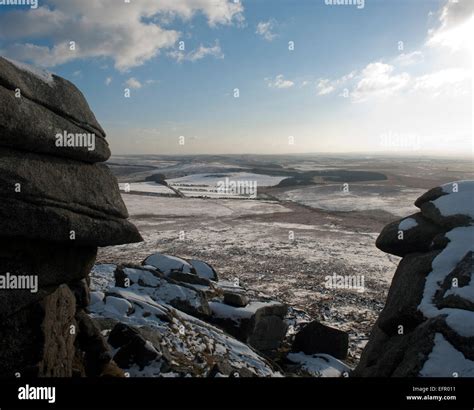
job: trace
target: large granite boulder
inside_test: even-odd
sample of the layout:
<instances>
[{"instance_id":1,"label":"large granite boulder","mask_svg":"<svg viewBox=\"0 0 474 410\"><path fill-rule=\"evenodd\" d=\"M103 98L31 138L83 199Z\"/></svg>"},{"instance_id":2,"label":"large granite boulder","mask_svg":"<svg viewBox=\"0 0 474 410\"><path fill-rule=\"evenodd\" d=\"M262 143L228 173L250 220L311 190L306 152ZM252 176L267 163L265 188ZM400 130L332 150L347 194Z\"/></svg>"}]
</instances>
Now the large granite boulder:
<instances>
[{"instance_id":1,"label":"large granite boulder","mask_svg":"<svg viewBox=\"0 0 474 410\"><path fill-rule=\"evenodd\" d=\"M141 241L141 237L136 228L127 220L128 214L119 192L117 181L106 166L97 162L105 161L110 155L104 132L95 118L81 92L68 81L25 65L11 62L0 57L0 341L0 376L28 375L37 376L120 376L121 372L112 362L108 347L100 332L84 311L89 303L88 275L95 261L97 247ZM58 134L80 136L61 146ZM82 139L81 134L91 134L90 139ZM81 144L85 142L93 142L93 146Z\"/></svg>"},{"instance_id":2,"label":"large granite boulder","mask_svg":"<svg viewBox=\"0 0 474 410\"><path fill-rule=\"evenodd\" d=\"M398 221L393 222L384 227L376 241L376 245L381 251L403 257L409 253L418 252L424 252L428 251L434 247L433 239L438 235L445 233L446 229L435 224L425 217L420 212Z\"/></svg>"},{"instance_id":3,"label":"large granite boulder","mask_svg":"<svg viewBox=\"0 0 474 410\"><path fill-rule=\"evenodd\" d=\"M422 219L432 221L420 227L417 235L421 238L433 237L433 246L425 247L430 240L422 240L423 244L412 241L404 247L402 259L394 276L385 306L374 327L369 341L354 372L354 376L385 377L394 376L407 377L411 376L434 377L474 377L474 265L473 261L474 243L474 181L459 181L431 189L414 203L420 208ZM385 249L391 249L394 254L400 254L400 247L388 246L389 240L385 240ZM385 236L391 228L382 232Z\"/></svg>"}]
</instances>

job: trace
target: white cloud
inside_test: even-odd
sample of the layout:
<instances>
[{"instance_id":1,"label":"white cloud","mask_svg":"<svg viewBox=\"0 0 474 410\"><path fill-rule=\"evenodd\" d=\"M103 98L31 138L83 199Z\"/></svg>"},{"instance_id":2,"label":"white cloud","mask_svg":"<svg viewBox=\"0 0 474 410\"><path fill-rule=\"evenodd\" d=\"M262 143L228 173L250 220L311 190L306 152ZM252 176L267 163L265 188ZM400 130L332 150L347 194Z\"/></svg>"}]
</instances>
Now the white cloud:
<instances>
[{"instance_id":1,"label":"white cloud","mask_svg":"<svg viewBox=\"0 0 474 410\"><path fill-rule=\"evenodd\" d=\"M130 77L125 83L128 88L133 89L138 89L142 88L142 86L141 82L134 77Z\"/></svg>"},{"instance_id":2,"label":"white cloud","mask_svg":"<svg viewBox=\"0 0 474 410\"><path fill-rule=\"evenodd\" d=\"M352 72L338 79L333 80L327 79L320 79L317 84L317 95L329 95L345 85L353 90L348 93L354 102L362 102L372 99L389 97L399 95L403 92L415 92L428 98L441 96L441 94L453 96L467 94L470 90L470 82L472 78L472 73L470 69L456 67L443 69L418 76L410 76L407 72L395 73L397 67L381 62L372 62L359 72Z\"/></svg>"},{"instance_id":3,"label":"white cloud","mask_svg":"<svg viewBox=\"0 0 474 410\"><path fill-rule=\"evenodd\" d=\"M265 21L259 22L257 25L256 34L260 35L263 38L268 41L270 41L274 40L277 36L273 31L275 28L276 24L277 24L275 20L271 19L267 21Z\"/></svg>"},{"instance_id":4,"label":"white cloud","mask_svg":"<svg viewBox=\"0 0 474 410\"><path fill-rule=\"evenodd\" d=\"M339 78L334 80L326 79L319 79L316 85L317 94L322 96L330 94L340 87L344 85L350 80L354 78L356 74L356 71L353 71Z\"/></svg>"},{"instance_id":5,"label":"white cloud","mask_svg":"<svg viewBox=\"0 0 474 410\"><path fill-rule=\"evenodd\" d=\"M218 40L216 40L214 46L208 47L201 44L197 49L187 53L180 51L175 50L168 53L168 57L169 56L179 62L188 61L194 62L202 59L207 56L211 56L218 59L223 59L224 55L222 51Z\"/></svg>"},{"instance_id":6,"label":"white cloud","mask_svg":"<svg viewBox=\"0 0 474 410\"><path fill-rule=\"evenodd\" d=\"M317 91L318 95L326 95L332 93L335 89L335 87L330 83L332 82L328 79L320 79L317 84Z\"/></svg>"},{"instance_id":7,"label":"white cloud","mask_svg":"<svg viewBox=\"0 0 474 410\"><path fill-rule=\"evenodd\" d=\"M105 83L108 87L112 82L112 77L107 77Z\"/></svg>"},{"instance_id":8,"label":"white cloud","mask_svg":"<svg viewBox=\"0 0 474 410\"><path fill-rule=\"evenodd\" d=\"M281 89L285 89L290 88L294 86L294 82L290 80L286 80L282 74L278 74L274 79L267 78L265 79L267 83L268 87L273 88Z\"/></svg>"},{"instance_id":9,"label":"white cloud","mask_svg":"<svg viewBox=\"0 0 474 410\"><path fill-rule=\"evenodd\" d=\"M424 56L422 52L417 50L409 53L403 53L399 55L393 60L394 64L400 66L400 67L404 67L419 63L423 61L424 60Z\"/></svg>"},{"instance_id":10,"label":"white cloud","mask_svg":"<svg viewBox=\"0 0 474 410\"><path fill-rule=\"evenodd\" d=\"M472 74L470 70L459 68L449 68L415 78L413 89L416 91L431 91L434 96L437 96L443 93L453 95L460 94L464 94L468 92L470 86L469 81L472 77Z\"/></svg>"},{"instance_id":11,"label":"white cloud","mask_svg":"<svg viewBox=\"0 0 474 410\"><path fill-rule=\"evenodd\" d=\"M380 62L375 62L367 65L361 72L359 81L357 83L351 94L355 101L364 101L371 97L388 97L395 94L406 87L410 80L410 75L405 72L398 74L393 74L394 66Z\"/></svg>"},{"instance_id":12,"label":"white cloud","mask_svg":"<svg viewBox=\"0 0 474 410\"><path fill-rule=\"evenodd\" d=\"M11 45L2 50L6 55L19 60L30 61L40 66L51 67L81 58L107 57L113 59L118 70L125 71L133 67L139 66L158 55L161 50L172 47L180 37L180 33L174 30L160 27L156 22L160 16L187 21L199 13L205 16L210 27L243 22L243 7L241 3L230 0L144 0L127 3L114 0L49 0L52 7L42 6L35 10L15 11L0 14L0 36L9 41ZM68 44L71 40L76 42L76 51L71 51ZM50 47L44 45L44 39L53 42ZM38 43L32 41L31 38L38 39Z\"/></svg>"},{"instance_id":13,"label":"white cloud","mask_svg":"<svg viewBox=\"0 0 474 410\"><path fill-rule=\"evenodd\" d=\"M459 51L471 47L472 39L474 35L474 19L473 15L474 7L474 2L471 0L456 0L458 1L449 0L441 10L439 18L440 24L438 28L430 31L428 36L427 45L431 47L435 47L439 46L452 51Z\"/></svg>"}]
</instances>

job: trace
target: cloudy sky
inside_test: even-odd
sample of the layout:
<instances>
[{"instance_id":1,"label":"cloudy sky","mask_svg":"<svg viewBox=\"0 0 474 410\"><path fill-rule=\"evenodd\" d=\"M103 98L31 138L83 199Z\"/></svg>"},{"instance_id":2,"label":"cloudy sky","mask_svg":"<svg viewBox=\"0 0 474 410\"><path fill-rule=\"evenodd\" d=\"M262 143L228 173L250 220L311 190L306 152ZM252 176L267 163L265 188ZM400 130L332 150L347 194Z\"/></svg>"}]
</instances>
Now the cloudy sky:
<instances>
[{"instance_id":1,"label":"cloudy sky","mask_svg":"<svg viewBox=\"0 0 474 410\"><path fill-rule=\"evenodd\" d=\"M355 0L353 5L329 5L323 0L40 0L37 7L0 5L0 54L20 61L42 66L72 81L83 91L107 133L113 152L119 154L307 153L312 152L391 152L397 154L472 155L472 74L473 0Z\"/></svg>"}]
</instances>

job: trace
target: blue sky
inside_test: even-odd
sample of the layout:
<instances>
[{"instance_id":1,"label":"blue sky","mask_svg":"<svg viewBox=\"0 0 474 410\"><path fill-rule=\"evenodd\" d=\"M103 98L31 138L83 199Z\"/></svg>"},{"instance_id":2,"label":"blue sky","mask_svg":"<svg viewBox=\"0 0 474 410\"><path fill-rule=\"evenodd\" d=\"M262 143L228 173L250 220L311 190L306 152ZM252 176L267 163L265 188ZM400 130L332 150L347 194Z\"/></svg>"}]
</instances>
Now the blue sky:
<instances>
[{"instance_id":1,"label":"blue sky","mask_svg":"<svg viewBox=\"0 0 474 410\"><path fill-rule=\"evenodd\" d=\"M472 55L467 36L472 33L472 2L437 0L365 0L363 9L353 5L329 5L323 0L252 0L237 2L230 0L132 0L129 5L120 0L96 0L39 1L38 8L0 6L0 55L42 66L74 82L85 94L98 119L106 130L113 152L117 154L180 154L342 152L389 152L405 154L469 154L472 149L471 109ZM123 97L125 88L130 89L130 98ZM70 51L70 41L75 41L76 49ZM180 41L184 41L185 51L179 51ZM184 136L185 145L179 145L179 136ZM294 50L289 50L289 41L294 41ZM240 95L234 98L236 87Z\"/></svg>"}]
</instances>

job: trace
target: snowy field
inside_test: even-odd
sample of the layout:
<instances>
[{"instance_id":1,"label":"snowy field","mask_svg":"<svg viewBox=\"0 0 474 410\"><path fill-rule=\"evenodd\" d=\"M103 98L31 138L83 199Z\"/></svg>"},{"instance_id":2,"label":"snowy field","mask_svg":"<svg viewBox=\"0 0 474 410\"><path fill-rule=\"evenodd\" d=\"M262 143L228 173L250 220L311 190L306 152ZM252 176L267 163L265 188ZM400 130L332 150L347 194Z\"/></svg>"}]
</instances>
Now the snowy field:
<instances>
[{"instance_id":1,"label":"snowy field","mask_svg":"<svg viewBox=\"0 0 474 410\"><path fill-rule=\"evenodd\" d=\"M177 218L184 218L207 221L207 218L217 219L225 217L235 218L248 215L271 214L277 212L290 212L290 210L276 202L268 201L220 199L218 200L194 198L163 198L147 197L130 194L122 194L122 197L127 207L132 220L139 220L148 223L153 223L153 221L164 219L166 222L175 223Z\"/></svg>"},{"instance_id":2,"label":"snowy field","mask_svg":"<svg viewBox=\"0 0 474 410\"><path fill-rule=\"evenodd\" d=\"M405 216L418 210L413 204L416 199L426 191L423 189L405 188L400 186L387 186L387 184L359 184L348 184L346 191L342 184L331 184L320 186L313 186L295 189L276 194L274 195L282 200L293 201L310 207L324 210L344 212L357 211L383 210L397 216Z\"/></svg>"},{"instance_id":3,"label":"snowy field","mask_svg":"<svg viewBox=\"0 0 474 410\"><path fill-rule=\"evenodd\" d=\"M209 186L214 187L218 186L218 183L224 181L226 178L233 182L243 181L256 182L258 186L267 187L276 185L287 177L283 176L271 176L260 174L241 172L236 173L229 173L211 174L207 173L201 174L195 174L179 178L167 180L170 185L177 186L185 186L189 185L194 186Z\"/></svg>"},{"instance_id":4,"label":"snowy field","mask_svg":"<svg viewBox=\"0 0 474 410\"><path fill-rule=\"evenodd\" d=\"M184 196L189 197L225 198L257 196L258 188L265 187L271 187L277 185L288 177L282 176L271 176L260 174L241 172L234 172L232 173L200 173L167 180L168 184L181 192Z\"/></svg>"}]
</instances>

